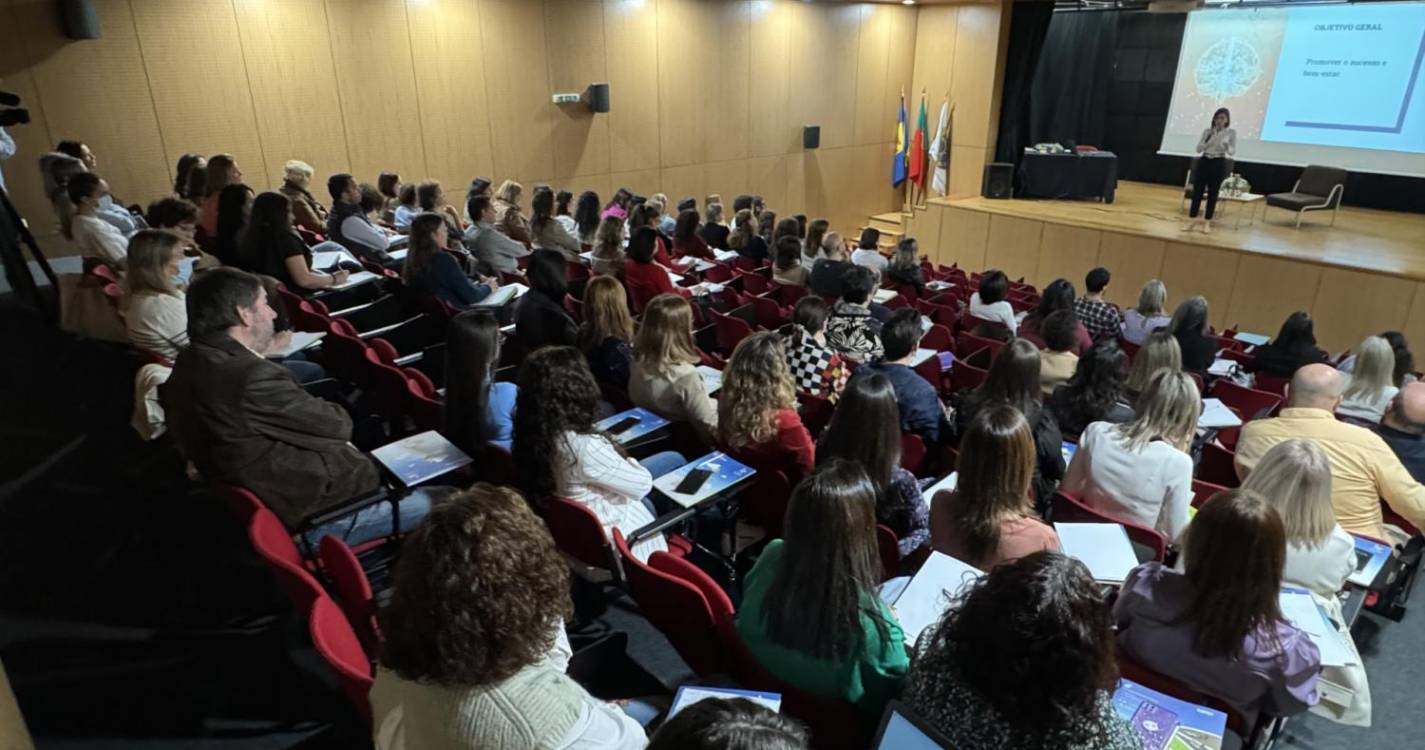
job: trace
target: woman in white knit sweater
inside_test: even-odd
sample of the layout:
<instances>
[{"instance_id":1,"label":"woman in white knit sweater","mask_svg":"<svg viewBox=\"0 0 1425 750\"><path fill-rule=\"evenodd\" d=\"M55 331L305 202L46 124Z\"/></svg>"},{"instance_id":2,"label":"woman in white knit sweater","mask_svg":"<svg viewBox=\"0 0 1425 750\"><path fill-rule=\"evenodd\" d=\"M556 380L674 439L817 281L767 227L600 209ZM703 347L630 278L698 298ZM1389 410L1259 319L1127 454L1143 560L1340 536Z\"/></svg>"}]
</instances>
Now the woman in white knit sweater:
<instances>
[{"instance_id":1,"label":"woman in white knit sweater","mask_svg":"<svg viewBox=\"0 0 1425 750\"><path fill-rule=\"evenodd\" d=\"M131 342L137 347L159 355L171 361L177 358L179 351L188 345L186 301L180 276L183 269L182 239L176 234L163 230L140 230L128 244L128 266L124 277L125 297L125 323Z\"/></svg>"},{"instance_id":2,"label":"woman in white knit sweater","mask_svg":"<svg viewBox=\"0 0 1425 750\"><path fill-rule=\"evenodd\" d=\"M646 735L640 724L615 705L597 700L565 673L571 653L562 620L572 614L567 567L544 526L520 496L510 490L482 483L438 501L426 518L410 534L394 569L392 601L380 615L384 644L370 696L375 746L380 750L446 750L564 748L630 750L646 746Z\"/></svg>"}]
</instances>

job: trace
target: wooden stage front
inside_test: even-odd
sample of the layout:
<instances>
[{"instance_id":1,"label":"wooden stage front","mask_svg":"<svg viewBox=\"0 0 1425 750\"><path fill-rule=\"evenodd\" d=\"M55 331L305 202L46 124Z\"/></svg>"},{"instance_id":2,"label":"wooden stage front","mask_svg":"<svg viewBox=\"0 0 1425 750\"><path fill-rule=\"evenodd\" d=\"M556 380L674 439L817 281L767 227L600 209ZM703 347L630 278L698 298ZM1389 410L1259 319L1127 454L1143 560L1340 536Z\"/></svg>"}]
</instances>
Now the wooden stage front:
<instances>
[{"instance_id":1,"label":"wooden stage front","mask_svg":"<svg viewBox=\"0 0 1425 750\"><path fill-rule=\"evenodd\" d=\"M1294 215L1284 210L1255 205L1255 222L1249 225L1244 213L1240 230L1232 227L1244 204L1221 202L1211 235L1182 232L1181 188L1123 181L1112 204L1051 200L933 199L906 222L907 232L935 262L979 270L996 267L1041 287L1058 277L1069 278L1081 293L1084 273L1100 264L1114 274L1106 296L1118 305L1131 306L1144 282L1157 277L1167 285L1170 307L1196 293L1208 298L1213 325L1273 335L1290 312L1307 309L1316 320L1316 333L1322 347L1334 352L1356 347L1364 336L1399 329L1419 348L1425 348L1425 215L1342 208L1333 227L1329 212L1308 213L1299 230L1293 227Z\"/></svg>"}]
</instances>

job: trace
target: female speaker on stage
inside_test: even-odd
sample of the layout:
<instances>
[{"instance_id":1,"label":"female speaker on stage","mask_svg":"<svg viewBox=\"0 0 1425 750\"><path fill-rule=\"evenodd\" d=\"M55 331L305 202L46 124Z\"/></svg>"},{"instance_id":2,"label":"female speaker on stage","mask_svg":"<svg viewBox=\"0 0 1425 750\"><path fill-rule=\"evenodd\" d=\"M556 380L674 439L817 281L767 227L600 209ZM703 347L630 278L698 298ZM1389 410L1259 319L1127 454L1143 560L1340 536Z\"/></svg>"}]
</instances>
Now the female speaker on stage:
<instances>
[{"instance_id":1,"label":"female speaker on stage","mask_svg":"<svg viewBox=\"0 0 1425 750\"><path fill-rule=\"evenodd\" d=\"M1230 126L1231 119L1229 109L1219 107L1214 114L1211 126L1204 131L1196 146L1196 150L1200 155L1195 175L1188 223L1183 228L1184 232L1200 226L1204 234L1209 234L1221 183L1225 178L1227 160L1235 155L1236 133ZM1208 196L1204 219L1198 220L1199 210L1204 193Z\"/></svg>"}]
</instances>

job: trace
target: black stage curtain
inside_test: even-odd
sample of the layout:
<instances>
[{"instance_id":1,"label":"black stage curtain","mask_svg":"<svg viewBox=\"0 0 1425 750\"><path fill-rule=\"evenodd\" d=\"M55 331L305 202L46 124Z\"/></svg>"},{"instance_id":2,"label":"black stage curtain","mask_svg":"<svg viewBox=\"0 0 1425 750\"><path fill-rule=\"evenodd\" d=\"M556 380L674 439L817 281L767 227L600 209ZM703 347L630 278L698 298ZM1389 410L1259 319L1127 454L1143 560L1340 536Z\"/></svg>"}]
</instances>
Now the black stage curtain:
<instances>
[{"instance_id":1,"label":"black stage curtain","mask_svg":"<svg viewBox=\"0 0 1425 750\"><path fill-rule=\"evenodd\" d=\"M1052 2L1019 2L1013 4L1010 31L1001 99L1001 117L998 129L995 161L1017 164L1024 147L1030 144L1031 91L1041 53L1045 47L1044 41L1054 15Z\"/></svg>"},{"instance_id":2,"label":"black stage curtain","mask_svg":"<svg viewBox=\"0 0 1425 750\"><path fill-rule=\"evenodd\" d=\"M1032 85L1030 121L1030 143L1064 143L1089 144L1105 148L1105 124L1108 94L1118 36L1117 12L1062 12L1055 14L1044 43L1044 52Z\"/></svg>"}]
</instances>

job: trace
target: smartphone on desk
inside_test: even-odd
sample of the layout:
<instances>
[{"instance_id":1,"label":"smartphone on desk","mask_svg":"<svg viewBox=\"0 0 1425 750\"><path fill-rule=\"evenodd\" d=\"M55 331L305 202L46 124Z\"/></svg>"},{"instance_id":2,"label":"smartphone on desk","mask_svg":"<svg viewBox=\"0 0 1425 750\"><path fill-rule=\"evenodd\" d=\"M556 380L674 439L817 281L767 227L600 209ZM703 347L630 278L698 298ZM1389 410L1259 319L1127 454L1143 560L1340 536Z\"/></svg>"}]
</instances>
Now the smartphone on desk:
<instances>
[{"instance_id":1,"label":"smartphone on desk","mask_svg":"<svg viewBox=\"0 0 1425 750\"><path fill-rule=\"evenodd\" d=\"M706 468L695 468L690 471L679 483L675 488L675 492L688 495L695 495L701 488L709 478L713 476L713 471Z\"/></svg>"},{"instance_id":2,"label":"smartphone on desk","mask_svg":"<svg viewBox=\"0 0 1425 750\"><path fill-rule=\"evenodd\" d=\"M641 421L637 416L630 416L621 420L610 426L607 432L612 435L618 435L628 431L640 423Z\"/></svg>"}]
</instances>

